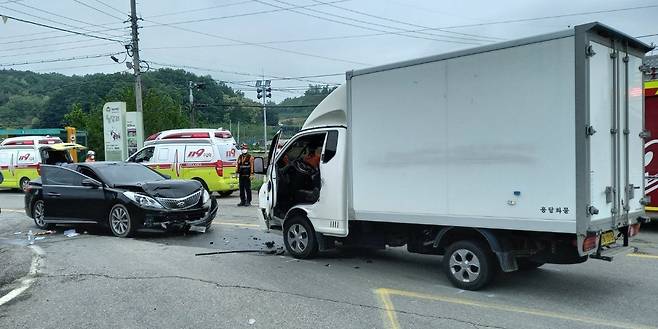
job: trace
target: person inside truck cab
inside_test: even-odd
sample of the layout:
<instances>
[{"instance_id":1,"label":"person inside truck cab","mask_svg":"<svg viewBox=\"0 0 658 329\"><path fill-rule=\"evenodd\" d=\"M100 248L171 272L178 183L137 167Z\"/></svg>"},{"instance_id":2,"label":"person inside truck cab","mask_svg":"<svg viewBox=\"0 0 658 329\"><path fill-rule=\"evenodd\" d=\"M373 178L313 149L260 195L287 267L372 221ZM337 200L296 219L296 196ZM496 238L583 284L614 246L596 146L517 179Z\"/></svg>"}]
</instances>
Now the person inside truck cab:
<instances>
[{"instance_id":1,"label":"person inside truck cab","mask_svg":"<svg viewBox=\"0 0 658 329\"><path fill-rule=\"evenodd\" d=\"M314 148L312 148L313 151L308 154L304 157L304 161L312 167L316 169L320 168L319 167L322 149L322 146L318 146Z\"/></svg>"}]
</instances>

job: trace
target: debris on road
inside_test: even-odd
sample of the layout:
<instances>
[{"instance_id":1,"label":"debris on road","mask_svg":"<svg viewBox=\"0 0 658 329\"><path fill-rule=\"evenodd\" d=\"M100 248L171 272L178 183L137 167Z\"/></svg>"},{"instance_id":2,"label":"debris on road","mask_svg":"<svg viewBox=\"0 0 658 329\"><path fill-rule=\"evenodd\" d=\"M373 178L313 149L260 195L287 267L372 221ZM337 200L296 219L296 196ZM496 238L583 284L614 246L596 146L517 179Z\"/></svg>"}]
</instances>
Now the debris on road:
<instances>
[{"instance_id":1,"label":"debris on road","mask_svg":"<svg viewBox=\"0 0 658 329\"><path fill-rule=\"evenodd\" d=\"M35 241L43 240L46 238L43 236L39 236L34 238Z\"/></svg>"},{"instance_id":2,"label":"debris on road","mask_svg":"<svg viewBox=\"0 0 658 329\"><path fill-rule=\"evenodd\" d=\"M27 239L29 244L32 245L34 242L34 236L32 230L29 230L28 234L27 235Z\"/></svg>"},{"instance_id":3,"label":"debris on road","mask_svg":"<svg viewBox=\"0 0 658 329\"><path fill-rule=\"evenodd\" d=\"M274 241L269 241L264 243L267 248L271 248L270 249L274 247L275 243Z\"/></svg>"},{"instance_id":4,"label":"debris on road","mask_svg":"<svg viewBox=\"0 0 658 329\"><path fill-rule=\"evenodd\" d=\"M204 233L206 232L206 227L204 226L192 226L189 228L189 232L193 232Z\"/></svg>"},{"instance_id":5,"label":"debris on road","mask_svg":"<svg viewBox=\"0 0 658 329\"><path fill-rule=\"evenodd\" d=\"M15 232L12 234L16 235L20 235L23 233L19 231L20 232Z\"/></svg>"},{"instance_id":6,"label":"debris on road","mask_svg":"<svg viewBox=\"0 0 658 329\"><path fill-rule=\"evenodd\" d=\"M57 232L54 230L48 230L46 231L42 231L34 233L34 236L39 236L53 234Z\"/></svg>"},{"instance_id":7,"label":"debris on road","mask_svg":"<svg viewBox=\"0 0 658 329\"><path fill-rule=\"evenodd\" d=\"M75 229L68 229L70 230L65 230L64 233L65 236L71 238L71 237L75 237L81 234L77 233Z\"/></svg>"},{"instance_id":8,"label":"debris on road","mask_svg":"<svg viewBox=\"0 0 658 329\"><path fill-rule=\"evenodd\" d=\"M252 250L246 249L248 250L227 250L211 252L197 253L194 255L197 256L213 255L220 254L241 253L247 253L258 252L262 252L262 250Z\"/></svg>"},{"instance_id":9,"label":"debris on road","mask_svg":"<svg viewBox=\"0 0 658 329\"><path fill-rule=\"evenodd\" d=\"M252 318L248 320L248 324L251 325L255 324L256 320Z\"/></svg>"}]
</instances>

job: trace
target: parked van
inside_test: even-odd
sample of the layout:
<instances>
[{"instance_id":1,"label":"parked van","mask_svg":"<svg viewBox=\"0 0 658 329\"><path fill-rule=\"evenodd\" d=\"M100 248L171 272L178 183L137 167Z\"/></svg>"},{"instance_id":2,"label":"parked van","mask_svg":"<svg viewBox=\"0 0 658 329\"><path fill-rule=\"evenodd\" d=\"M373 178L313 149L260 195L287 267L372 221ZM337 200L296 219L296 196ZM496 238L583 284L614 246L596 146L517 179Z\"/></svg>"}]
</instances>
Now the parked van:
<instances>
[{"instance_id":1,"label":"parked van","mask_svg":"<svg viewBox=\"0 0 658 329\"><path fill-rule=\"evenodd\" d=\"M127 161L142 163L163 174L169 175L174 179L193 179L199 181L208 191L217 192L222 196L227 196L239 189L238 180L235 176L237 156L236 142L229 131L221 129L176 129L162 132L149 136L145 142L145 146L130 157Z\"/></svg>"},{"instance_id":2,"label":"parked van","mask_svg":"<svg viewBox=\"0 0 658 329\"><path fill-rule=\"evenodd\" d=\"M23 136L19 137L7 138L0 143L0 171L4 177L4 181L0 183L0 188L13 188L25 191L29 182L39 176L39 169L42 162L42 155L38 150L44 146L63 143L59 137L41 136Z\"/></svg>"}]
</instances>

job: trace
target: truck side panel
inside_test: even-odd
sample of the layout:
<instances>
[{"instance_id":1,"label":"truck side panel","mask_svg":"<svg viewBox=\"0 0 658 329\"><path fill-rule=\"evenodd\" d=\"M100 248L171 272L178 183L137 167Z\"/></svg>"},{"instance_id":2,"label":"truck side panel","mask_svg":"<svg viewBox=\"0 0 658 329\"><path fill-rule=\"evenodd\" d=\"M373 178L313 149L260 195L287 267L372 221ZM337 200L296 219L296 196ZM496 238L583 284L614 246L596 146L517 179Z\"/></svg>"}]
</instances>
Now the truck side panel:
<instances>
[{"instance_id":1,"label":"truck side panel","mask_svg":"<svg viewBox=\"0 0 658 329\"><path fill-rule=\"evenodd\" d=\"M352 133L352 176L353 206L356 219L413 222L427 224L473 226L510 229L530 229L576 233L575 214L574 42L573 35L556 39L400 68L353 76L351 82L350 128ZM551 68L551 74L541 74L543 68Z\"/></svg>"}]
</instances>

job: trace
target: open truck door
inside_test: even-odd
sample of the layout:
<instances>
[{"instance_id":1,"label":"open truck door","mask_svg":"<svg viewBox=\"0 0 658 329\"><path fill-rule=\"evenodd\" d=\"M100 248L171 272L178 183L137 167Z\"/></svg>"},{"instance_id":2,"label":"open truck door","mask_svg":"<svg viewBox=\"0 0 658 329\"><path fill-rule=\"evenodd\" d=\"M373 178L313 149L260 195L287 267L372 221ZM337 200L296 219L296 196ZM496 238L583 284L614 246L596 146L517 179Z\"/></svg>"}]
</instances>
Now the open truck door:
<instances>
[{"instance_id":1,"label":"open truck door","mask_svg":"<svg viewBox=\"0 0 658 329\"><path fill-rule=\"evenodd\" d=\"M259 191L259 206L263 214L265 223L268 228L270 227L270 221L273 215L273 210L276 205L276 177L275 162L276 150L281 134L281 130L274 135L271 143L266 161L267 161L267 166L263 168L257 168L259 167L264 167L257 162L255 164L255 173L264 173L265 175L263 183Z\"/></svg>"}]
</instances>

